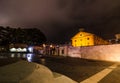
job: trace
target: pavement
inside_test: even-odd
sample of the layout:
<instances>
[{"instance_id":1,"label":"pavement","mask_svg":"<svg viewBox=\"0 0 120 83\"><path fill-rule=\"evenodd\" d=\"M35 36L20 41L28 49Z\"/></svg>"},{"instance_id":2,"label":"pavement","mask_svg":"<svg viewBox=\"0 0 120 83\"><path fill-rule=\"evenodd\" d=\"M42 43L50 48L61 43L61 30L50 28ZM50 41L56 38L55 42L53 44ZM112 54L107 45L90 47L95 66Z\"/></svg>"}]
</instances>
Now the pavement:
<instances>
[{"instance_id":1,"label":"pavement","mask_svg":"<svg viewBox=\"0 0 120 83\"><path fill-rule=\"evenodd\" d=\"M120 63L116 63L112 65L107 68L106 68L103 70L99 72L85 80L79 83L98 83L99 82L109 74L115 69L116 69L119 64ZM116 81L114 80L113 78L114 82ZM101 83L102 83L102 82L101 81ZM106 81L106 83L107 83L107 82ZM109 81L109 83L110 83L110 82Z\"/></svg>"},{"instance_id":2,"label":"pavement","mask_svg":"<svg viewBox=\"0 0 120 83\"><path fill-rule=\"evenodd\" d=\"M51 71L51 70L44 66L36 63L24 61L20 60L22 61L19 61L15 63L11 64L1 67L0 68L0 83L78 83L74 81L68 77L64 75L54 72Z\"/></svg>"},{"instance_id":3,"label":"pavement","mask_svg":"<svg viewBox=\"0 0 120 83\"><path fill-rule=\"evenodd\" d=\"M120 78L119 80L120 74L120 63L118 62L116 62L113 64L90 76L80 82L77 82L73 80L66 76L56 72L53 72L45 66L35 63L31 62L27 62L27 61L20 60L20 61L3 66L0 67L0 83L120 83Z\"/></svg>"}]
</instances>

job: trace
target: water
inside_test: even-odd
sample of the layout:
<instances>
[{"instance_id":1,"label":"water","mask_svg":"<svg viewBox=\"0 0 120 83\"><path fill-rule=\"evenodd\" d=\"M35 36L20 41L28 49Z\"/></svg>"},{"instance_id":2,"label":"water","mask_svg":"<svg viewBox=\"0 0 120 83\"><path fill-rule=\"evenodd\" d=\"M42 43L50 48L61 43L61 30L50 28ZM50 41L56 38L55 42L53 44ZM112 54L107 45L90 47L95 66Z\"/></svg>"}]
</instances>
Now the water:
<instances>
[{"instance_id":1,"label":"water","mask_svg":"<svg viewBox=\"0 0 120 83\"><path fill-rule=\"evenodd\" d=\"M18 60L18 58L26 60L29 62L33 62L38 60L39 58L39 56L33 53L0 53L0 59L4 59L7 58L5 59L10 58L17 58Z\"/></svg>"}]
</instances>

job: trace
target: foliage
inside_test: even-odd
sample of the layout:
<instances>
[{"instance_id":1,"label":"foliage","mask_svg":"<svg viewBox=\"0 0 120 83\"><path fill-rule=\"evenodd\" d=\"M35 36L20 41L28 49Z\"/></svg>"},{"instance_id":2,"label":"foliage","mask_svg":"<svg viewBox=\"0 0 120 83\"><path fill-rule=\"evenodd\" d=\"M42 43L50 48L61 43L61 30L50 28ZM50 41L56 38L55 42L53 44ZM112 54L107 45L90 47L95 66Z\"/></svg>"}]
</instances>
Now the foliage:
<instances>
[{"instance_id":1,"label":"foliage","mask_svg":"<svg viewBox=\"0 0 120 83\"><path fill-rule=\"evenodd\" d=\"M30 45L39 45L45 42L46 41L46 37L45 36L39 29L35 28L26 28L28 29L24 28L13 28L9 27L3 28L5 27L0 26L0 44L2 45L6 45L12 43L22 43Z\"/></svg>"}]
</instances>

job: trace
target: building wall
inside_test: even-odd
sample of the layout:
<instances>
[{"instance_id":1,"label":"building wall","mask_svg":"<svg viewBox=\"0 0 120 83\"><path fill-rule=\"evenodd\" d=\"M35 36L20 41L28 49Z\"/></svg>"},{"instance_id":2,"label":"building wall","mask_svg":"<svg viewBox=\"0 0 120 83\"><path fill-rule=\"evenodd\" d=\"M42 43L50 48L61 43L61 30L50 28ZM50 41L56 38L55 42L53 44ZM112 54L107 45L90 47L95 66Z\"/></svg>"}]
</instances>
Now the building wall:
<instances>
[{"instance_id":1,"label":"building wall","mask_svg":"<svg viewBox=\"0 0 120 83\"><path fill-rule=\"evenodd\" d=\"M76 47L83 46L90 46L97 45L101 45L110 44L108 42L97 36L93 34L85 32L81 32L77 33L74 37L71 38L72 42L72 46Z\"/></svg>"},{"instance_id":2,"label":"building wall","mask_svg":"<svg viewBox=\"0 0 120 83\"><path fill-rule=\"evenodd\" d=\"M68 46L60 46L59 49L59 55L62 56L67 56L68 54Z\"/></svg>"},{"instance_id":3,"label":"building wall","mask_svg":"<svg viewBox=\"0 0 120 83\"><path fill-rule=\"evenodd\" d=\"M80 32L74 36L71 40L72 40L72 46L76 47L81 46L89 46L94 45L94 41L93 34L88 33L84 32Z\"/></svg>"},{"instance_id":4,"label":"building wall","mask_svg":"<svg viewBox=\"0 0 120 83\"><path fill-rule=\"evenodd\" d=\"M111 44L109 42L95 35L94 36L94 45L102 45Z\"/></svg>"},{"instance_id":5,"label":"building wall","mask_svg":"<svg viewBox=\"0 0 120 83\"><path fill-rule=\"evenodd\" d=\"M81 53L80 48L82 47L76 47L68 46L68 55L66 56L72 57L76 57L81 58Z\"/></svg>"},{"instance_id":6,"label":"building wall","mask_svg":"<svg viewBox=\"0 0 120 83\"><path fill-rule=\"evenodd\" d=\"M101 60L108 61L116 61L120 62L120 44L116 44L112 45L102 45L96 46L82 47L68 47L68 56L73 57L77 57L87 59Z\"/></svg>"},{"instance_id":7,"label":"building wall","mask_svg":"<svg viewBox=\"0 0 120 83\"><path fill-rule=\"evenodd\" d=\"M120 62L120 44L114 44L110 45L100 45L92 46L88 46L80 47L82 46L76 47L75 47L67 45L62 45L58 47L57 47L53 50L44 50L46 51L46 55L51 55L61 56L65 56L74 57L88 59L98 60L111 61L116 61ZM50 53L47 54L47 51Z\"/></svg>"}]
</instances>

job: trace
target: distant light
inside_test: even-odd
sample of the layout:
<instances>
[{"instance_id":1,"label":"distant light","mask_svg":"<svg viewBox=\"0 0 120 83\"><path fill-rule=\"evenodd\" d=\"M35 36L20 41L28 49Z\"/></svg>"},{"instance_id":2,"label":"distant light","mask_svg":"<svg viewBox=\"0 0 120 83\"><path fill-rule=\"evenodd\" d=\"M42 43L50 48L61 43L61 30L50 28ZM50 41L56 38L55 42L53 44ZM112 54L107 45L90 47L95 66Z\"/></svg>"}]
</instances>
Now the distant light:
<instances>
[{"instance_id":1,"label":"distant light","mask_svg":"<svg viewBox=\"0 0 120 83\"><path fill-rule=\"evenodd\" d=\"M11 54L11 57L14 58L15 56L15 54Z\"/></svg>"},{"instance_id":2,"label":"distant light","mask_svg":"<svg viewBox=\"0 0 120 83\"><path fill-rule=\"evenodd\" d=\"M16 52L16 48L11 48L10 51L12 52Z\"/></svg>"},{"instance_id":3,"label":"distant light","mask_svg":"<svg viewBox=\"0 0 120 83\"><path fill-rule=\"evenodd\" d=\"M33 52L33 47L29 47L28 50L29 52Z\"/></svg>"},{"instance_id":4,"label":"distant light","mask_svg":"<svg viewBox=\"0 0 120 83\"><path fill-rule=\"evenodd\" d=\"M23 52L27 52L27 49L25 48L22 49Z\"/></svg>"},{"instance_id":5,"label":"distant light","mask_svg":"<svg viewBox=\"0 0 120 83\"><path fill-rule=\"evenodd\" d=\"M21 49L23 48L12 48L11 47L10 52L27 52L27 49L25 48Z\"/></svg>"},{"instance_id":6,"label":"distant light","mask_svg":"<svg viewBox=\"0 0 120 83\"><path fill-rule=\"evenodd\" d=\"M59 45L55 46L58 47L59 47Z\"/></svg>"},{"instance_id":7,"label":"distant light","mask_svg":"<svg viewBox=\"0 0 120 83\"><path fill-rule=\"evenodd\" d=\"M45 59L41 59L41 63L44 64L46 63L46 60Z\"/></svg>"},{"instance_id":8,"label":"distant light","mask_svg":"<svg viewBox=\"0 0 120 83\"><path fill-rule=\"evenodd\" d=\"M51 48L54 46L50 45Z\"/></svg>"},{"instance_id":9,"label":"distant light","mask_svg":"<svg viewBox=\"0 0 120 83\"><path fill-rule=\"evenodd\" d=\"M23 54L23 58L27 57L26 56L26 54Z\"/></svg>"},{"instance_id":10,"label":"distant light","mask_svg":"<svg viewBox=\"0 0 120 83\"><path fill-rule=\"evenodd\" d=\"M46 47L45 43L44 45L43 43L43 47Z\"/></svg>"},{"instance_id":11,"label":"distant light","mask_svg":"<svg viewBox=\"0 0 120 83\"><path fill-rule=\"evenodd\" d=\"M19 48L15 50L18 52L21 52L22 50L23 49Z\"/></svg>"},{"instance_id":12,"label":"distant light","mask_svg":"<svg viewBox=\"0 0 120 83\"><path fill-rule=\"evenodd\" d=\"M32 62L32 60L33 54L31 53L29 53L28 52L27 57L28 62Z\"/></svg>"}]
</instances>

